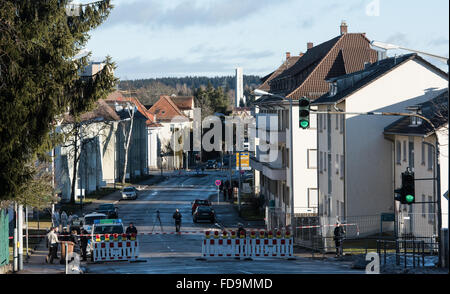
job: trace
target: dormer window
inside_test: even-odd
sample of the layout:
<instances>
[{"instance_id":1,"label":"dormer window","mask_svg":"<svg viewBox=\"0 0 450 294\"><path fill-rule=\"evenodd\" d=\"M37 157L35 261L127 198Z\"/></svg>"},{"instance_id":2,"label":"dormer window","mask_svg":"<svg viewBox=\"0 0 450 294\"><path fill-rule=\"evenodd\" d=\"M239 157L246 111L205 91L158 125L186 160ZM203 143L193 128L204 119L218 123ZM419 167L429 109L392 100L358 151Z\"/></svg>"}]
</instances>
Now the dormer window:
<instances>
[{"instance_id":1,"label":"dormer window","mask_svg":"<svg viewBox=\"0 0 450 294\"><path fill-rule=\"evenodd\" d=\"M414 116L411 116L410 119L410 126L413 127L420 126L422 123L422 119L418 117Z\"/></svg>"},{"instance_id":2,"label":"dormer window","mask_svg":"<svg viewBox=\"0 0 450 294\"><path fill-rule=\"evenodd\" d=\"M337 91L337 84L335 81L334 83L330 83L330 89L329 96L331 97L336 95Z\"/></svg>"}]
</instances>

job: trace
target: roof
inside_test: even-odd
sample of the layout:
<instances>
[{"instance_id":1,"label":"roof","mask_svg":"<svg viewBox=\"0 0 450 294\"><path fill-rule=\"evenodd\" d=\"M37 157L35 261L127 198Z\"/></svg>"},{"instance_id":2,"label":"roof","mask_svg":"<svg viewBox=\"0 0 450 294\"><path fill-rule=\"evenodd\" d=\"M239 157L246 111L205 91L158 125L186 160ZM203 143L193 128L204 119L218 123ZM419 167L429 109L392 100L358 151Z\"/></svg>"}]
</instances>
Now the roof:
<instances>
[{"instance_id":1,"label":"roof","mask_svg":"<svg viewBox=\"0 0 450 294\"><path fill-rule=\"evenodd\" d=\"M441 70L427 62L415 53L407 54L395 57L387 58L371 64L364 69L353 73L329 79L328 82L338 82L338 91L334 96L330 96L329 93L324 94L313 102L311 103L314 105L339 103L347 98L350 95L380 78L396 68L410 60L417 60L425 63L445 75Z\"/></svg>"},{"instance_id":2,"label":"roof","mask_svg":"<svg viewBox=\"0 0 450 294\"><path fill-rule=\"evenodd\" d=\"M421 115L429 119L436 129L438 129L449 123L448 122L448 89L446 89L434 98L425 102L414 105L419 107L422 111ZM424 120L421 125L415 126L410 126L410 117L402 117L402 118L394 122L385 128L384 134L411 135L418 136L428 136L434 132L434 131L431 125Z\"/></svg>"},{"instance_id":3,"label":"roof","mask_svg":"<svg viewBox=\"0 0 450 294\"><path fill-rule=\"evenodd\" d=\"M327 79L363 69L365 62L373 62L377 60L377 52L370 48L370 42L363 33L345 33L323 43L308 49L306 53L292 66L280 74L269 82L272 93L277 93L276 89L272 86L284 80L291 81L290 88L283 87L284 89L277 92L289 98L296 99L305 96L313 100L328 92L329 87L326 81Z\"/></svg>"},{"instance_id":4,"label":"roof","mask_svg":"<svg viewBox=\"0 0 450 294\"><path fill-rule=\"evenodd\" d=\"M180 110L190 110L194 108L194 97L192 96L170 96L170 98Z\"/></svg>"},{"instance_id":5,"label":"roof","mask_svg":"<svg viewBox=\"0 0 450 294\"><path fill-rule=\"evenodd\" d=\"M146 107L136 98L132 97L124 97L120 91L116 91L112 93L106 98L106 102L110 104L110 105L113 103L124 104L127 102L129 102L137 106L138 111L146 120L146 125L150 126L154 124L155 123L155 119L152 113L148 111ZM127 114L123 114L120 116L126 117L130 116Z\"/></svg>"},{"instance_id":6,"label":"roof","mask_svg":"<svg viewBox=\"0 0 450 294\"><path fill-rule=\"evenodd\" d=\"M260 79L262 83L258 88L258 89L266 91L270 91L270 87L269 82L278 76L286 70L292 67L300 58L300 56L292 56L287 58L279 68L273 72Z\"/></svg>"},{"instance_id":7,"label":"roof","mask_svg":"<svg viewBox=\"0 0 450 294\"><path fill-rule=\"evenodd\" d=\"M116 113L104 100L100 99L95 103L96 107L91 111L84 113L80 116L81 122L91 121L95 120L96 121L116 121L120 120L120 118ZM63 123L72 123L75 121L74 120L73 116L69 116L68 114L64 116L64 120Z\"/></svg>"},{"instance_id":8,"label":"roof","mask_svg":"<svg viewBox=\"0 0 450 294\"><path fill-rule=\"evenodd\" d=\"M162 95L158 101L148 110L155 118L157 122L170 121L176 117L183 117L187 118L181 111L176 104L172 101L172 97L168 96Z\"/></svg>"}]
</instances>

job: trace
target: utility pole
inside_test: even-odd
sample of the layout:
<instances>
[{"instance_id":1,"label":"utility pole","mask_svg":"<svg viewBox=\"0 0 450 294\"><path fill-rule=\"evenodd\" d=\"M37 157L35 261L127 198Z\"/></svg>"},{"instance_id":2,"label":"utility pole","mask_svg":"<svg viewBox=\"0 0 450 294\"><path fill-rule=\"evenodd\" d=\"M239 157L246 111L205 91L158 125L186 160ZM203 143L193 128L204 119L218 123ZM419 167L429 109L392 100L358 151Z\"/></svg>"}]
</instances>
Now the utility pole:
<instances>
[{"instance_id":1,"label":"utility pole","mask_svg":"<svg viewBox=\"0 0 450 294\"><path fill-rule=\"evenodd\" d=\"M19 271L23 270L23 205L19 204L18 207L18 254L18 269Z\"/></svg>"},{"instance_id":2,"label":"utility pole","mask_svg":"<svg viewBox=\"0 0 450 294\"><path fill-rule=\"evenodd\" d=\"M18 228L17 230L18 224L18 216L17 218L18 211L17 206L17 202L15 202L14 205L14 228L13 247L13 272L17 272L18 270Z\"/></svg>"},{"instance_id":3,"label":"utility pole","mask_svg":"<svg viewBox=\"0 0 450 294\"><path fill-rule=\"evenodd\" d=\"M238 206L239 216L241 213L241 152L237 153L237 155L239 158L239 179L238 196Z\"/></svg>"}]
</instances>

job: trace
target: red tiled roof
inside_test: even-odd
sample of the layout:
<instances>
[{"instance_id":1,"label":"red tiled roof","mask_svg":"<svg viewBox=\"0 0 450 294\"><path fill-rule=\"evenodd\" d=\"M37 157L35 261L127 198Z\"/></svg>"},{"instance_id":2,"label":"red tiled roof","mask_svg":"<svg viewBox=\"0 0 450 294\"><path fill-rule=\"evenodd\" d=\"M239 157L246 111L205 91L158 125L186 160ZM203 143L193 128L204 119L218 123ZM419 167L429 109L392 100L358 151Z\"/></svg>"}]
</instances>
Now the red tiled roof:
<instances>
[{"instance_id":1,"label":"red tiled roof","mask_svg":"<svg viewBox=\"0 0 450 294\"><path fill-rule=\"evenodd\" d=\"M292 56L288 58L287 58L279 68L273 72L266 76L260 80L264 82L257 88L264 91L269 91L270 89L269 82L275 78L286 70L293 66L300 58L300 56Z\"/></svg>"},{"instance_id":2,"label":"red tiled roof","mask_svg":"<svg viewBox=\"0 0 450 294\"><path fill-rule=\"evenodd\" d=\"M172 100L169 96L162 95L158 101L148 110L156 119L157 122L162 121L170 121L174 118L178 116L179 117L186 117Z\"/></svg>"},{"instance_id":3,"label":"red tiled roof","mask_svg":"<svg viewBox=\"0 0 450 294\"><path fill-rule=\"evenodd\" d=\"M170 98L180 110L188 110L193 109L194 103L194 97L192 96L170 96Z\"/></svg>"},{"instance_id":4,"label":"red tiled roof","mask_svg":"<svg viewBox=\"0 0 450 294\"><path fill-rule=\"evenodd\" d=\"M364 69L364 62L374 63L377 59L377 55L376 51L370 48L370 41L362 33L346 33L316 46L310 49L292 66L270 81L270 92L277 93L282 92L287 98L298 99L303 96L313 99L320 97L329 91L329 86L326 79ZM284 86L277 90L274 88L274 84L287 83L291 88Z\"/></svg>"},{"instance_id":5,"label":"red tiled roof","mask_svg":"<svg viewBox=\"0 0 450 294\"><path fill-rule=\"evenodd\" d=\"M82 114L80 117L81 122L84 122L92 120L101 119L101 121L116 121L120 120L120 118L116 113L104 100L101 99L96 102L96 107L91 111ZM74 121L73 117L72 116L68 114L64 116L64 123L73 123Z\"/></svg>"},{"instance_id":6,"label":"red tiled roof","mask_svg":"<svg viewBox=\"0 0 450 294\"><path fill-rule=\"evenodd\" d=\"M115 91L109 95L108 96L105 100L111 102L122 102L122 103L126 102L130 102L134 104L137 108L139 112L147 118L146 125L150 126L151 125L155 123L155 119L153 114L147 110L137 98L131 97L123 97L123 96L119 91Z\"/></svg>"}]
</instances>

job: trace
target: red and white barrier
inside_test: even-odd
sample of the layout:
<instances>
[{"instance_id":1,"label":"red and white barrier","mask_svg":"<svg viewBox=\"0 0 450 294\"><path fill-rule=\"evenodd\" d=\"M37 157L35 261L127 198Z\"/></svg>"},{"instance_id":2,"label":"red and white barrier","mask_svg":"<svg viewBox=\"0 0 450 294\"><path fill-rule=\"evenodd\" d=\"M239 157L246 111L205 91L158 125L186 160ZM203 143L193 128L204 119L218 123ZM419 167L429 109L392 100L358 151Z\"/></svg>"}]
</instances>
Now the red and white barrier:
<instances>
[{"instance_id":1,"label":"red and white barrier","mask_svg":"<svg viewBox=\"0 0 450 294\"><path fill-rule=\"evenodd\" d=\"M139 254L139 245L133 233L130 240L126 240L126 235L124 234L123 238L118 238L118 234L111 235L105 234L105 240L99 240L100 235L96 235L96 240L92 244L92 254L94 262L105 261L114 261L123 260L134 261L138 258Z\"/></svg>"},{"instance_id":2,"label":"red and white barrier","mask_svg":"<svg viewBox=\"0 0 450 294\"><path fill-rule=\"evenodd\" d=\"M225 231L221 234L217 231L212 232L206 230L202 245L202 257L206 258L215 257L238 257L242 258L261 257L293 257L293 239L288 231L284 236L278 231L274 237L271 231L268 232L262 231L257 235L254 231L250 233L250 236L245 237L242 235L238 237L233 230L231 234Z\"/></svg>"}]
</instances>

